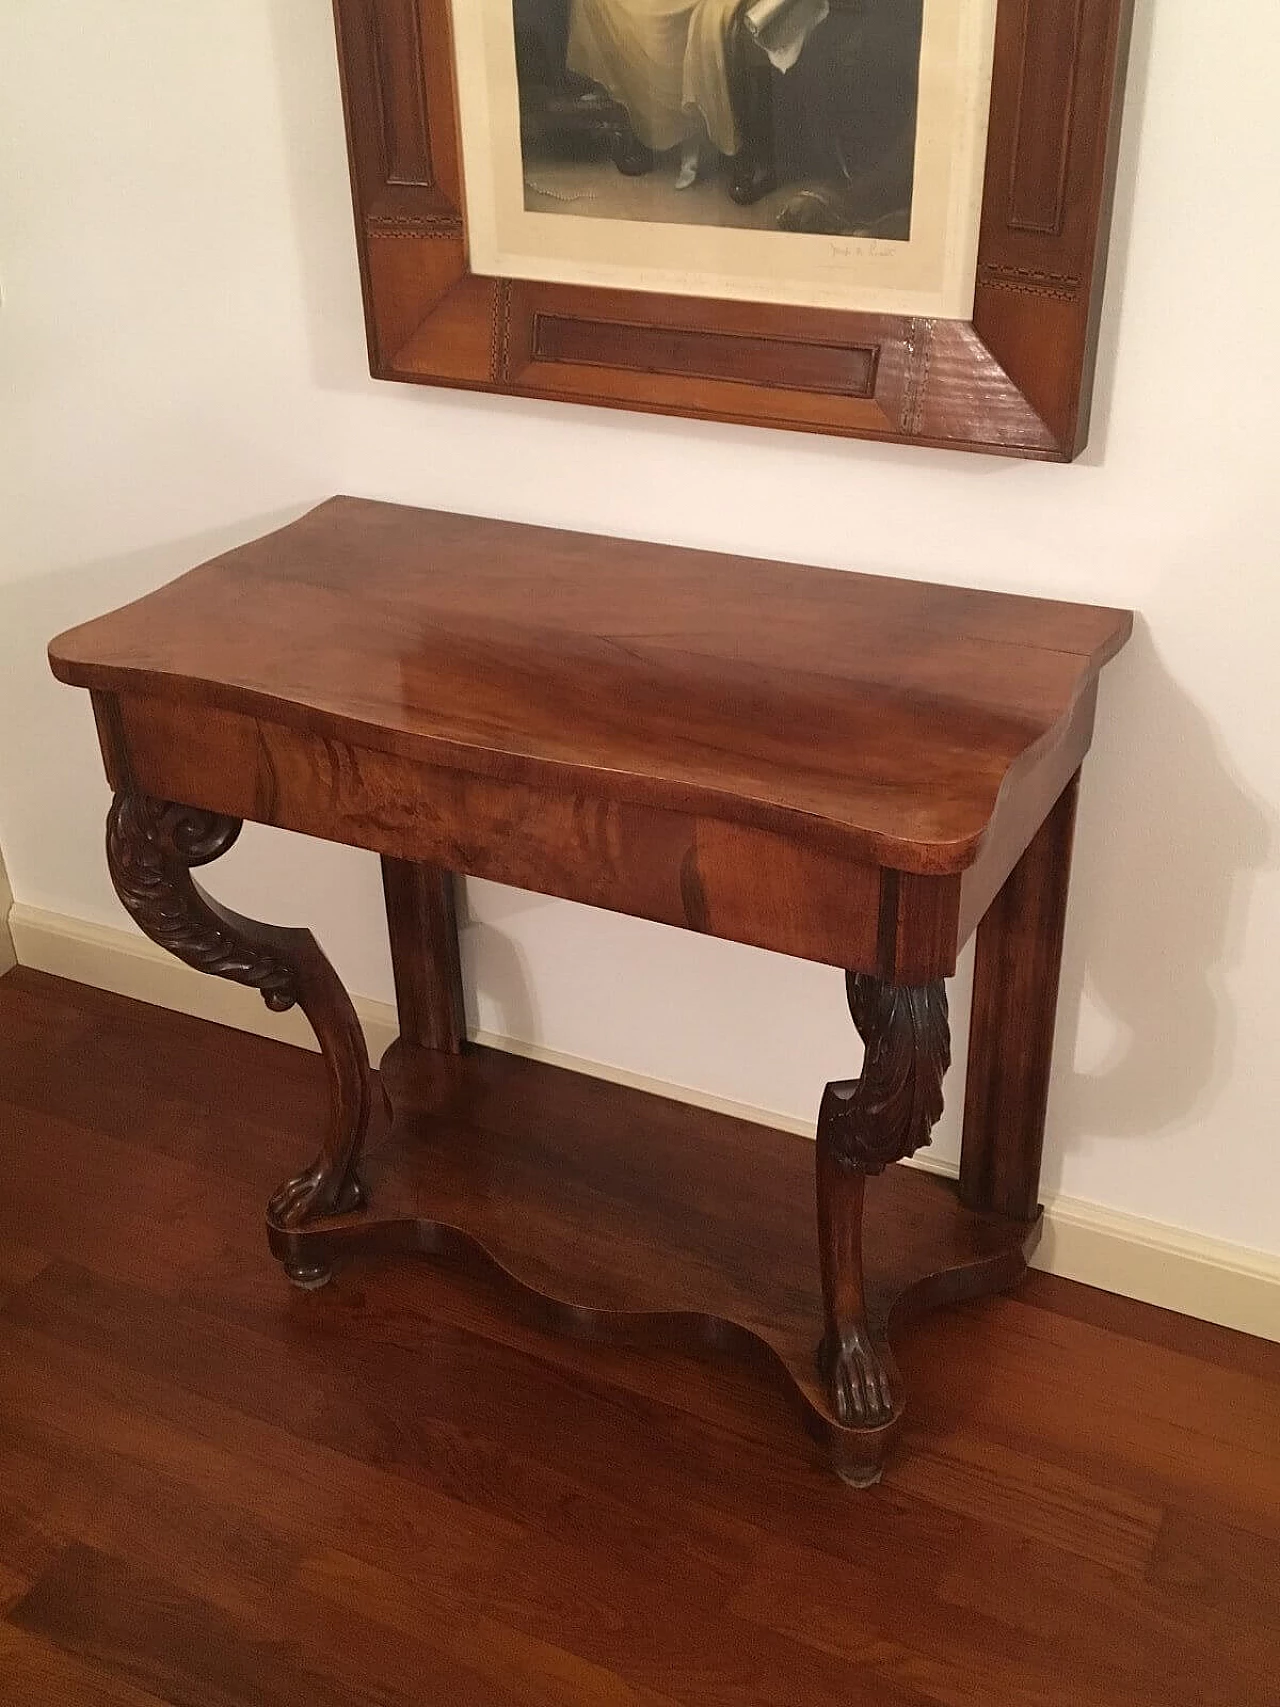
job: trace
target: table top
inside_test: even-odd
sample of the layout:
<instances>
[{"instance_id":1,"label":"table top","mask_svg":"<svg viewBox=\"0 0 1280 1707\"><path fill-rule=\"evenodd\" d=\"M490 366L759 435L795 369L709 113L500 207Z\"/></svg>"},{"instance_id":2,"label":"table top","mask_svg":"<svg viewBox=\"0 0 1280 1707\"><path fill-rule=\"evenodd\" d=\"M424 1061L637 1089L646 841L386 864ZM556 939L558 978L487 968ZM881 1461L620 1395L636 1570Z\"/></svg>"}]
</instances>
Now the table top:
<instances>
[{"instance_id":1,"label":"table top","mask_svg":"<svg viewBox=\"0 0 1280 1707\"><path fill-rule=\"evenodd\" d=\"M1055 747L1104 663L1126 643L1132 618L1124 611L666 547L339 497L277 532L228 553L130 605L61 635L49 648L54 674L72 685L237 711L457 770L734 819L785 832L832 829L867 859L908 870L957 873L975 860L1002 789Z\"/></svg>"}]
</instances>

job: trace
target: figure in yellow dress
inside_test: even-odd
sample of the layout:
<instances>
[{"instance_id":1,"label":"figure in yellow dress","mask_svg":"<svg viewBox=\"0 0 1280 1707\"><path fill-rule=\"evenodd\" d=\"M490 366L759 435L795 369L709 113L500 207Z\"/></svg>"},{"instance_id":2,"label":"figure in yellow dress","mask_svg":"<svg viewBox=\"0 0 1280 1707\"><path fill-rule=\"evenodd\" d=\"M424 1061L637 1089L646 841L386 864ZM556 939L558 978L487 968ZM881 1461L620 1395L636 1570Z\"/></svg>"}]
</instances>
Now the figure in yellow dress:
<instances>
[{"instance_id":1,"label":"figure in yellow dress","mask_svg":"<svg viewBox=\"0 0 1280 1707\"><path fill-rule=\"evenodd\" d=\"M721 155L736 155L740 142L730 94L728 58L729 31L742 0L574 0L571 11L568 53L568 68L607 89L627 110L637 139L657 154L687 143L700 127Z\"/></svg>"},{"instance_id":2,"label":"figure in yellow dress","mask_svg":"<svg viewBox=\"0 0 1280 1707\"><path fill-rule=\"evenodd\" d=\"M767 68L788 71L813 30L828 14L830 0L571 0L567 60L570 71L604 88L626 109L634 135L643 150L656 155L681 146L683 156L677 187L686 188L697 175L700 153L708 145L716 154L739 162L734 199L754 200L771 182L770 162L744 156L761 154L757 125L744 124L744 109L768 104ZM748 65L743 63L743 34L750 45Z\"/></svg>"}]
</instances>

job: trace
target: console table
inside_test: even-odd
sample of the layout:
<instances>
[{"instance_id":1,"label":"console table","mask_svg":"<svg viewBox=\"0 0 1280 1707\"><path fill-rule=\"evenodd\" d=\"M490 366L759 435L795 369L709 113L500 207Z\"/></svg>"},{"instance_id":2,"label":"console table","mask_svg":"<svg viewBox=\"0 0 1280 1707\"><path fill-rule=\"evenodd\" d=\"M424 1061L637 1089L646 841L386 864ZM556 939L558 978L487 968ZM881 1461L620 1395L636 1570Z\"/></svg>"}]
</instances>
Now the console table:
<instances>
[{"instance_id":1,"label":"console table","mask_svg":"<svg viewBox=\"0 0 1280 1707\"><path fill-rule=\"evenodd\" d=\"M1038 1182L1079 766L1091 742L1099 671L1130 635L1128 612L763 562L341 498L52 643L58 678L90 690L112 790L106 849L115 890L141 930L192 967L256 988L274 1011L299 1005L316 1031L331 1086L331 1119L318 1157L269 1199L269 1242L295 1285L323 1285L334 1262L364 1252L418 1252L483 1268L544 1325L600 1340L745 1354L783 1382L846 1481L875 1481L904 1409L887 1330L908 1311L1011 1286L1038 1236ZM840 967L866 1055L861 1077L825 1087L813 1150L804 1140L726 1121L682 1129L679 1106L466 1044L452 874L471 874ZM247 818L381 854L401 1033L380 1073L393 1117L384 1139L365 1148L372 1076L350 998L310 933L254 923L217 905L190 875L229 849ZM945 982L973 931L978 932L960 1181L894 1165L931 1140L951 1053ZM800 1197L816 1156L816 1229Z\"/></svg>"}]
</instances>

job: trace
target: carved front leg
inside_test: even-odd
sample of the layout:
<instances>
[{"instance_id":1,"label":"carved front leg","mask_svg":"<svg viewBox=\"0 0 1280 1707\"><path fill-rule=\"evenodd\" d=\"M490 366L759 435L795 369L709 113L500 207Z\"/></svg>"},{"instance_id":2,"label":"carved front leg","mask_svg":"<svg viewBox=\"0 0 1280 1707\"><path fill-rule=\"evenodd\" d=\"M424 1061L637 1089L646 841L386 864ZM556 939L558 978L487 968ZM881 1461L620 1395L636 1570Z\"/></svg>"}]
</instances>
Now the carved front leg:
<instances>
[{"instance_id":1,"label":"carved front leg","mask_svg":"<svg viewBox=\"0 0 1280 1707\"><path fill-rule=\"evenodd\" d=\"M836 1418L846 1427L877 1428L890 1421L900 1407L891 1365L873 1340L867 1317L863 1262L863 1219L866 1177L926 1146L943 1107L942 1082L951 1058L946 989L941 981L913 988L893 986L853 972L846 979L851 1014L867 1049L863 1071L859 1079L827 1085L818 1120L817 1197L825 1324L819 1358Z\"/></svg>"},{"instance_id":2,"label":"carved front leg","mask_svg":"<svg viewBox=\"0 0 1280 1707\"><path fill-rule=\"evenodd\" d=\"M154 942L197 970L256 988L273 1012L300 1006L319 1040L330 1083L330 1124L320 1155L305 1173L285 1183L271 1199L267 1215L279 1227L292 1230L315 1218L356 1208L361 1200L355 1169L369 1116L369 1067L362 1032L347 994L310 931L264 925L219 906L192 880L191 869L210 863L234 845L242 827L239 820L126 791L115 796L107 826L107 862L117 894L141 930ZM285 1263L291 1279L310 1287L329 1278L325 1269Z\"/></svg>"}]
</instances>

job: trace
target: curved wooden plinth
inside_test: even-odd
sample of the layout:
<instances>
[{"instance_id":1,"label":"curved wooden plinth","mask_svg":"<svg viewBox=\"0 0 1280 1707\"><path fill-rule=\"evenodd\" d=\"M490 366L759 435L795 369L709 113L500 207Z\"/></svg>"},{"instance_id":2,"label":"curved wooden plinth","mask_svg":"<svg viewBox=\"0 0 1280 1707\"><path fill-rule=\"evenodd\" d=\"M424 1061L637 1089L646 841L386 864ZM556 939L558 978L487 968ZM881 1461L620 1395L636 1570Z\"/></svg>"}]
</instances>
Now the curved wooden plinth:
<instances>
[{"instance_id":1,"label":"curved wooden plinth","mask_svg":"<svg viewBox=\"0 0 1280 1707\"><path fill-rule=\"evenodd\" d=\"M272 1249L283 1261L321 1276L332 1263L363 1254L423 1254L501 1279L514 1308L545 1329L607 1344L729 1354L747 1360L783 1386L840 1474L856 1486L874 1481L903 1416L874 1431L843 1428L832 1414L815 1361L823 1317L814 1217L813 1147L802 1139L486 1049L452 1057L400 1042L383 1059L383 1081L394 1116L388 1138L369 1148L361 1171L369 1210L289 1230L268 1222ZM1007 1288L1020 1278L1040 1225L975 1214L961 1207L952 1181L896 1166L870 1185L866 1242L871 1323L879 1334L921 1309Z\"/></svg>"}]
</instances>

